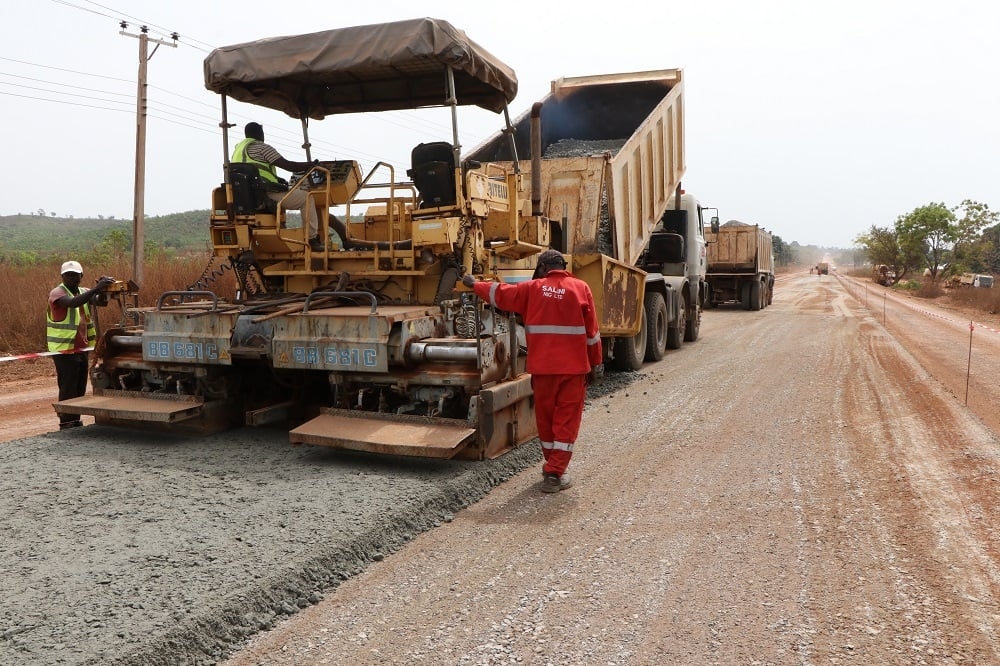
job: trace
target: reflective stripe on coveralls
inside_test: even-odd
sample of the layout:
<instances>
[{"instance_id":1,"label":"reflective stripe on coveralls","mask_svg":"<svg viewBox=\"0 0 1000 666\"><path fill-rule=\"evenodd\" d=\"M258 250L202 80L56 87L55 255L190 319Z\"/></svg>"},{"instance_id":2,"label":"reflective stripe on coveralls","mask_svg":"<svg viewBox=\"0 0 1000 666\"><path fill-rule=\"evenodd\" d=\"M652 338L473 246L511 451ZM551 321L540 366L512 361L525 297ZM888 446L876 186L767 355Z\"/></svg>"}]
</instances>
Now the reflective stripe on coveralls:
<instances>
[{"instance_id":1,"label":"reflective stripe on coveralls","mask_svg":"<svg viewBox=\"0 0 1000 666\"><path fill-rule=\"evenodd\" d=\"M541 442L542 449L566 451L573 452L573 443L554 442Z\"/></svg>"}]
</instances>

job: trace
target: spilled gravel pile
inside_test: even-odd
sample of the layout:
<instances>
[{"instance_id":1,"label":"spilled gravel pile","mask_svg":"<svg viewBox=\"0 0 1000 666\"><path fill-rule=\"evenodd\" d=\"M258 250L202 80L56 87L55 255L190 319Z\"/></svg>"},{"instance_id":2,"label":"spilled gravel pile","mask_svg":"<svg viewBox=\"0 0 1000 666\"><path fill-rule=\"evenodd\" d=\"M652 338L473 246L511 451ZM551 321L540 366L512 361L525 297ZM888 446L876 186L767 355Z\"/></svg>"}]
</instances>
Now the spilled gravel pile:
<instances>
[{"instance_id":1,"label":"spilled gravel pile","mask_svg":"<svg viewBox=\"0 0 1000 666\"><path fill-rule=\"evenodd\" d=\"M88 427L14 441L0 447L0 464L6 472L0 481L0 558L5 562L0 603L0 663L7 665L88 664L214 664L232 645L317 601L331 588L477 500L501 482L541 461L536 442L491 462L461 462L373 456L320 448L288 446L284 430L241 429L206 438L190 439L95 426ZM613 373L591 389L591 398L615 391L639 375Z\"/></svg>"}]
</instances>

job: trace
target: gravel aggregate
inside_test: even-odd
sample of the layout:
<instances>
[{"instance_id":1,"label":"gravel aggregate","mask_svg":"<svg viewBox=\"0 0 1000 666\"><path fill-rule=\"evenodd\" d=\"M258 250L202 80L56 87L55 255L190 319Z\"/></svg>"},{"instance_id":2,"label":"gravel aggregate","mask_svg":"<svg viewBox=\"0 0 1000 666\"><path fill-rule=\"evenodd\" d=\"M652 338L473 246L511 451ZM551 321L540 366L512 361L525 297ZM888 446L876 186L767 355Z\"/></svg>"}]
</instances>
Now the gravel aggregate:
<instances>
[{"instance_id":1,"label":"gravel aggregate","mask_svg":"<svg viewBox=\"0 0 1000 666\"><path fill-rule=\"evenodd\" d=\"M0 523L5 538L0 543L3 594L0 603L0 665L94 664L137 665L214 664L234 645L321 600L325 592L406 544L420 533L444 523L517 472L541 462L537 440L493 461L443 461L370 455L322 448L290 446L285 430L245 428L203 438L189 438L93 425L14 441L0 447ZM593 398L635 379L632 373L610 375L590 389Z\"/></svg>"}]
</instances>

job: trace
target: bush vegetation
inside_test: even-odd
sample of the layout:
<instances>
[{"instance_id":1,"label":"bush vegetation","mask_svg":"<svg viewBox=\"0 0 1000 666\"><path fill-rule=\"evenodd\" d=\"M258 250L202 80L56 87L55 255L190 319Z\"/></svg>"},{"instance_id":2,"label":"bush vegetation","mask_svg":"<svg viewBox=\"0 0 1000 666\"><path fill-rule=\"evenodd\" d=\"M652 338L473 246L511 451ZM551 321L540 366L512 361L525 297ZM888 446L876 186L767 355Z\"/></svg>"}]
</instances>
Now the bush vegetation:
<instances>
[{"instance_id":1,"label":"bush vegetation","mask_svg":"<svg viewBox=\"0 0 1000 666\"><path fill-rule=\"evenodd\" d=\"M103 274L127 281L134 277L132 250L132 221L101 217L97 219L60 218L39 211L29 215L0 216L0 277L6 287L0 295L0 309L5 315L0 327L0 355L17 355L45 351L45 314L48 292L60 283L59 267L70 258L81 262L85 271L82 286L91 287ZM202 210L145 218L143 284L139 285L139 307L153 306L162 292L206 288L197 285L211 257L207 222L210 211ZM221 297L232 298L236 288L231 271L226 271L212 286ZM98 309L98 321L102 326L121 321L121 308L112 300L110 306Z\"/></svg>"},{"instance_id":2,"label":"bush vegetation","mask_svg":"<svg viewBox=\"0 0 1000 666\"><path fill-rule=\"evenodd\" d=\"M133 275L131 255L107 256L98 251L84 254L68 253L58 257L52 256L28 266L0 263L0 280L6 287L0 294L0 310L5 314L0 329L0 355L17 355L46 351L45 336L45 314L49 292L61 282L59 271L62 261L73 259L80 261L84 269L83 286L90 287L104 274L126 281ZM162 292L184 290L196 282L207 265L210 255L206 252L190 253L178 256L156 253L145 262L143 268L144 282L139 291L139 307L152 306ZM102 329L107 325L118 323L123 315L119 306L112 300L110 304L97 310L98 322ZM232 271L226 271L215 288L221 297L232 298L235 288Z\"/></svg>"},{"instance_id":3,"label":"bush vegetation","mask_svg":"<svg viewBox=\"0 0 1000 666\"><path fill-rule=\"evenodd\" d=\"M974 288L965 286L948 289L950 302L961 307L966 307L991 314L1000 313L1000 288Z\"/></svg>"}]
</instances>

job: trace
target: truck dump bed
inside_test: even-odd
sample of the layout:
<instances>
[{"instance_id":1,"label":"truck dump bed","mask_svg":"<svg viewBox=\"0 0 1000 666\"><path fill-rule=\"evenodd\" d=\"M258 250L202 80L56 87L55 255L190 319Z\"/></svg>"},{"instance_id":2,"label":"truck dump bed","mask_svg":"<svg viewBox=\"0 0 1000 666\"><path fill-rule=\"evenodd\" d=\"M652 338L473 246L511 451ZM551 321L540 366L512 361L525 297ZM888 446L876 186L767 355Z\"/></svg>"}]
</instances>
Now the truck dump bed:
<instances>
[{"instance_id":1,"label":"truck dump bed","mask_svg":"<svg viewBox=\"0 0 1000 666\"><path fill-rule=\"evenodd\" d=\"M773 261L772 234L756 225L737 223L727 223L719 228L718 235L706 229L708 259L707 270L709 274L732 273L773 273Z\"/></svg>"},{"instance_id":2,"label":"truck dump bed","mask_svg":"<svg viewBox=\"0 0 1000 666\"><path fill-rule=\"evenodd\" d=\"M685 173L683 94L682 72L678 68L643 72L563 78L553 82L551 92L540 100L541 156L540 192L532 192L531 198L539 201L541 214L562 222L565 251L574 254L602 253L630 266L635 265ZM466 156L484 163L495 162L509 166L515 159L507 137L497 133ZM516 119L515 147L521 170L529 173L531 111Z\"/></svg>"}]
</instances>

